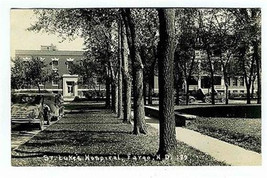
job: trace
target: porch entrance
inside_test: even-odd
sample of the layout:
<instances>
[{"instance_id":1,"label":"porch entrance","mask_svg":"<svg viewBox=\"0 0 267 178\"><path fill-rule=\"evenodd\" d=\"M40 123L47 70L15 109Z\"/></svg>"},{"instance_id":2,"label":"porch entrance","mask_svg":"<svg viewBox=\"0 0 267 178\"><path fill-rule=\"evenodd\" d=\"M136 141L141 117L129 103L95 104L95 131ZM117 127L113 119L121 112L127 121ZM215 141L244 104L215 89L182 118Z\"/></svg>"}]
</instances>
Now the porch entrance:
<instances>
[{"instance_id":1,"label":"porch entrance","mask_svg":"<svg viewBox=\"0 0 267 178\"><path fill-rule=\"evenodd\" d=\"M74 96L78 96L78 75L73 75L65 74L61 77L63 77L63 96L64 100L72 100L76 97Z\"/></svg>"}]
</instances>

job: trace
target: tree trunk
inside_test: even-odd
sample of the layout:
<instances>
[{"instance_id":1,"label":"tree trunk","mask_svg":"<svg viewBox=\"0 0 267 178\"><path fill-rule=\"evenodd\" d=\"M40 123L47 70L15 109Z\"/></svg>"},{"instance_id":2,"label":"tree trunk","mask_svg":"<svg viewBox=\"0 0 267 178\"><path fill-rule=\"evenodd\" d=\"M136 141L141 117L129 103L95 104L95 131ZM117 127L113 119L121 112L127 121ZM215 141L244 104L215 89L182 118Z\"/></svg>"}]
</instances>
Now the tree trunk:
<instances>
[{"instance_id":1,"label":"tree trunk","mask_svg":"<svg viewBox=\"0 0 267 178\"><path fill-rule=\"evenodd\" d=\"M151 105L153 104L153 99L152 101L153 97L152 99L153 92L154 78L154 74L153 76L151 75L150 77L149 84L148 99L148 104Z\"/></svg>"},{"instance_id":2,"label":"tree trunk","mask_svg":"<svg viewBox=\"0 0 267 178\"><path fill-rule=\"evenodd\" d=\"M120 71L118 79L118 118L121 119L122 119L123 115L122 100L122 75Z\"/></svg>"},{"instance_id":3,"label":"tree trunk","mask_svg":"<svg viewBox=\"0 0 267 178\"><path fill-rule=\"evenodd\" d=\"M147 99L146 96L147 98L146 92L147 94L147 89L146 91L147 88L145 80L143 82L143 91L144 101L144 105L148 104L147 103Z\"/></svg>"},{"instance_id":4,"label":"tree trunk","mask_svg":"<svg viewBox=\"0 0 267 178\"><path fill-rule=\"evenodd\" d=\"M241 54L240 59L242 60L243 70L244 73L243 73L245 80L247 91L247 104L251 104L251 94L250 90L251 90L252 79L254 72L254 63L256 59L253 55L251 63L249 67L250 71L247 72L245 62L245 58L246 48L242 48L241 50Z\"/></svg>"},{"instance_id":5,"label":"tree trunk","mask_svg":"<svg viewBox=\"0 0 267 178\"><path fill-rule=\"evenodd\" d=\"M106 102L105 106L108 110L109 109L111 105L110 104L110 81L108 69L107 70L106 85Z\"/></svg>"},{"instance_id":6,"label":"tree trunk","mask_svg":"<svg viewBox=\"0 0 267 178\"><path fill-rule=\"evenodd\" d=\"M250 85L246 85L247 93L247 104L251 104L251 98L250 89Z\"/></svg>"},{"instance_id":7,"label":"tree trunk","mask_svg":"<svg viewBox=\"0 0 267 178\"><path fill-rule=\"evenodd\" d=\"M225 102L226 106L229 102L228 89L228 85L225 85L226 89L226 94L225 92L226 95Z\"/></svg>"},{"instance_id":8,"label":"tree trunk","mask_svg":"<svg viewBox=\"0 0 267 178\"><path fill-rule=\"evenodd\" d=\"M215 105L215 94L214 81L214 75L212 70L211 75L211 91L212 89L211 94L211 99L212 105Z\"/></svg>"},{"instance_id":9,"label":"tree trunk","mask_svg":"<svg viewBox=\"0 0 267 178\"><path fill-rule=\"evenodd\" d=\"M121 49L122 45L121 44L121 40L122 36L121 35L122 25L122 21L120 20L118 20L118 64L119 68L118 73L118 118L121 119L122 119L123 115L122 100L122 56Z\"/></svg>"},{"instance_id":10,"label":"tree trunk","mask_svg":"<svg viewBox=\"0 0 267 178\"><path fill-rule=\"evenodd\" d=\"M153 62L150 68L150 72L149 77L150 78L148 82L149 87L148 96L148 104L152 105L153 103L153 98L152 98L154 86L154 79L155 73L154 73L157 56L156 48L154 45L153 49L153 53L154 57L155 57Z\"/></svg>"},{"instance_id":11,"label":"tree trunk","mask_svg":"<svg viewBox=\"0 0 267 178\"><path fill-rule=\"evenodd\" d=\"M144 100L144 104L145 106L147 101L146 98L146 89L147 91L146 86L146 75L147 75L145 71L143 69L143 94ZM143 64L147 63L146 62L145 52L144 49L146 47L142 46L140 49L140 56Z\"/></svg>"},{"instance_id":12,"label":"tree trunk","mask_svg":"<svg viewBox=\"0 0 267 178\"><path fill-rule=\"evenodd\" d=\"M172 152L177 148L177 143L175 130L174 107L173 83L174 79L173 75L174 55L174 23L175 13L174 9L158 9L159 19L160 26L159 27L160 38L159 45L159 55L158 59L159 75L159 113L160 119L159 117L160 123L160 140L158 153L163 159L166 155L174 153Z\"/></svg>"},{"instance_id":13,"label":"tree trunk","mask_svg":"<svg viewBox=\"0 0 267 178\"><path fill-rule=\"evenodd\" d=\"M40 87L39 83L37 83L38 93L41 93Z\"/></svg>"},{"instance_id":14,"label":"tree trunk","mask_svg":"<svg viewBox=\"0 0 267 178\"><path fill-rule=\"evenodd\" d=\"M223 71L222 75L223 74L224 83L225 87L225 104L227 105L229 102L229 94L228 96L229 92L228 94L229 91L228 91L230 83L230 79L228 78L226 66L227 64L226 65L222 64L223 69L222 73Z\"/></svg>"},{"instance_id":15,"label":"tree trunk","mask_svg":"<svg viewBox=\"0 0 267 178\"><path fill-rule=\"evenodd\" d=\"M144 102L143 91L143 70L141 69L138 70L134 72L133 80L134 100L134 128L133 132L134 134L147 133L147 130L145 120Z\"/></svg>"},{"instance_id":16,"label":"tree trunk","mask_svg":"<svg viewBox=\"0 0 267 178\"><path fill-rule=\"evenodd\" d=\"M123 115L124 113L123 122L126 123L131 123L131 84L131 78L129 73L128 54L127 48L128 49L127 45L125 28L122 28L121 33L121 53L123 69L122 71L123 77L123 85L124 90L123 95L124 93L123 99L124 97L123 111L124 109Z\"/></svg>"},{"instance_id":17,"label":"tree trunk","mask_svg":"<svg viewBox=\"0 0 267 178\"><path fill-rule=\"evenodd\" d=\"M193 55L191 62L191 63L188 74L186 84L187 85L186 90L186 105L190 104L189 103L189 82L191 78L194 65L195 61L195 55Z\"/></svg>"},{"instance_id":18,"label":"tree trunk","mask_svg":"<svg viewBox=\"0 0 267 178\"><path fill-rule=\"evenodd\" d=\"M251 86L251 99L254 99L254 88L255 90L254 85L255 80L253 78Z\"/></svg>"},{"instance_id":19,"label":"tree trunk","mask_svg":"<svg viewBox=\"0 0 267 178\"><path fill-rule=\"evenodd\" d=\"M135 26L133 18L131 17L131 13L130 9L123 9L122 11L123 15L122 15L126 29L127 39L128 45L130 50L130 54L132 61L132 72L133 78L134 110L134 126L133 133L136 134L144 133L146 135L147 131L145 120L144 104L143 91L143 64L140 55L140 47L138 43L138 39L137 35L135 31Z\"/></svg>"},{"instance_id":20,"label":"tree trunk","mask_svg":"<svg viewBox=\"0 0 267 178\"><path fill-rule=\"evenodd\" d=\"M117 81L113 81L111 85L112 97L112 108L113 112L117 114L118 112L118 86L116 82Z\"/></svg>"},{"instance_id":21,"label":"tree trunk","mask_svg":"<svg viewBox=\"0 0 267 178\"><path fill-rule=\"evenodd\" d=\"M229 89L228 91L230 83L230 82L227 76L226 72L225 71L223 75L224 75L225 92L225 104L227 105L229 102Z\"/></svg>"},{"instance_id":22,"label":"tree trunk","mask_svg":"<svg viewBox=\"0 0 267 178\"><path fill-rule=\"evenodd\" d=\"M110 86L109 79L106 79L106 105L105 105L108 110L110 107Z\"/></svg>"},{"instance_id":23,"label":"tree trunk","mask_svg":"<svg viewBox=\"0 0 267 178\"><path fill-rule=\"evenodd\" d=\"M247 104L251 104L251 91L250 93L251 87L251 77L253 76L251 76L253 72L253 66L254 60L252 61L251 70L248 78L246 70L245 65L244 59L245 60L243 57L243 64L244 76L246 85L247 93L247 98L246 96L247 100Z\"/></svg>"},{"instance_id":24,"label":"tree trunk","mask_svg":"<svg viewBox=\"0 0 267 178\"><path fill-rule=\"evenodd\" d=\"M209 47L206 48L209 48L205 51L207 51L207 56L209 63L210 71L211 77L210 75L211 79L211 91L212 89L211 94L211 99L212 105L215 105L215 96L214 81L214 72L213 65L211 59Z\"/></svg>"},{"instance_id":25,"label":"tree trunk","mask_svg":"<svg viewBox=\"0 0 267 178\"><path fill-rule=\"evenodd\" d=\"M253 41L254 55L253 53L256 62L256 66L257 80L257 103L260 104L261 102L261 68L260 61L259 52L258 45L256 41Z\"/></svg>"},{"instance_id":26,"label":"tree trunk","mask_svg":"<svg viewBox=\"0 0 267 178\"><path fill-rule=\"evenodd\" d=\"M125 79L124 82L124 99L125 97L124 102L124 115L123 122L126 123L132 123L130 122L131 120L131 80L129 79Z\"/></svg>"},{"instance_id":27,"label":"tree trunk","mask_svg":"<svg viewBox=\"0 0 267 178\"><path fill-rule=\"evenodd\" d=\"M189 78L187 78L186 85L186 105L190 104L189 103Z\"/></svg>"}]
</instances>

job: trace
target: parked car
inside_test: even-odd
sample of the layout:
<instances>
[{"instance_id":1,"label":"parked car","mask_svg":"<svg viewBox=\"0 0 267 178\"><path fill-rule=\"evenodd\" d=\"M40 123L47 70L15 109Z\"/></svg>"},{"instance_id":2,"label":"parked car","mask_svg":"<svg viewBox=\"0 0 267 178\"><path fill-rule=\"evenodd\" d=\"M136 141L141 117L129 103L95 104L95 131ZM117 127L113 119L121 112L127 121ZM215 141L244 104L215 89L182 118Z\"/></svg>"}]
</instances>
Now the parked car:
<instances>
[{"instance_id":1,"label":"parked car","mask_svg":"<svg viewBox=\"0 0 267 178\"><path fill-rule=\"evenodd\" d=\"M215 102L220 102L224 103L225 101L225 95L220 93L216 92L214 96ZM211 94L206 94L203 99L203 102L207 103L211 103L212 99L211 98Z\"/></svg>"},{"instance_id":2,"label":"parked car","mask_svg":"<svg viewBox=\"0 0 267 178\"><path fill-rule=\"evenodd\" d=\"M12 95L11 117L11 123L14 124L28 124L37 125L42 131L44 128L44 114L43 112L44 108L43 103L43 99L44 98L39 95L31 94L16 94Z\"/></svg>"},{"instance_id":3,"label":"parked car","mask_svg":"<svg viewBox=\"0 0 267 178\"><path fill-rule=\"evenodd\" d=\"M62 95L58 94L48 93L43 93L45 94L41 94L44 98L44 117L48 122L49 125L52 120L57 120L63 116L64 115L64 111L63 100Z\"/></svg>"},{"instance_id":4,"label":"parked car","mask_svg":"<svg viewBox=\"0 0 267 178\"><path fill-rule=\"evenodd\" d=\"M179 95L179 102L182 103L186 103L186 95ZM188 102L189 103L194 103L196 100L194 96L189 95Z\"/></svg>"},{"instance_id":5,"label":"parked car","mask_svg":"<svg viewBox=\"0 0 267 178\"><path fill-rule=\"evenodd\" d=\"M37 124L40 129L42 130L44 125L44 121L46 121L49 126L52 120L52 119L56 120L63 116L64 114L63 100L61 95L57 94L53 94L52 92L44 93L35 93L25 92L23 93L13 93L12 95L11 118L12 123L22 123Z\"/></svg>"}]
</instances>

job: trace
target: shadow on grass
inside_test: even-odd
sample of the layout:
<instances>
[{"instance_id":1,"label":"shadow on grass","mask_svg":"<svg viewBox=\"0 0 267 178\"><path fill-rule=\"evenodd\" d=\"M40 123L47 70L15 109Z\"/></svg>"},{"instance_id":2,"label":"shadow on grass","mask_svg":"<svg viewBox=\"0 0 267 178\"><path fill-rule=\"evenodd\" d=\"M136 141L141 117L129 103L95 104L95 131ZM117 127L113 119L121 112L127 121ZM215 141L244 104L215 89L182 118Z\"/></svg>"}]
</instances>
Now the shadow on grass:
<instances>
[{"instance_id":1,"label":"shadow on grass","mask_svg":"<svg viewBox=\"0 0 267 178\"><path fill-rule=\"evenodd\" d=\"M34 131L39 130L38 126L33 124L15 124L11 126L11 130L14 131Z\"/></svg>"},{"instance_id":2,"label":"shadow on grass","mask_svg":"<svg viewBox=\"0 0 267 178\"><path fill-rule=\"evenodd\" d=\"M24 147L28 149L43 148L50 148L54 146L55 146L55 148L59 146L76 147L80 147L80 146L84 147L88 146L89 147L95 144L106 145L110 145L119 144L123 141L121 139L117 139L119 138L123 135L126 137L132 135L132 131L75 131L65 130L61 130L59 131L45 131L41 134L37 135L34 139L27 142L20 146L17 150L25 148ZM68 139L65 138L68 137Z\"/></svg>"},{"instance_id":3,"label":"shadow on grass","mask_svg":"<svg viewBox=\"0 0 267 178\"><path fill-rule=\"evenodd\" d=\"M82 131L70 130L62 129L60 130L47 130L43 131L43 134L58 133L62 132L63 135L67 133L67 132L70 133L74 133L83 134L81 133L90 134L102 134L106 133L113 134L132 134L132 132L128 131L115 131L111 130L103 131Z\"/></svg>"},{"instance_id":4,"label":"shadow on grass","mask_svg":"<svg viewBox=\"0 0 267 178\"><path fill-rule=\"evenodd\" d=\"M103 125L119 125L124 124L124 123L117 121L119 122L105 122L107 121L99 122L93 122L87 121L89 122L67 122L57 123L57 125L81 125L79 124L88 125L92 124ZM125 124L127 124L126 122Z\"/></svg>"},{"instance_id":5,"label":"shadow on grass","mask_svg":"<svg viewBox=\"0 0 267 178\"><path fill-rule=\"evenodd\" d=\"M69 146L77 146L77 144L82 145L80 144L85 143L89 141L83 138L81 139L75 139L76 142L71 142L74 140L66 140L60 139L62 140L57 140L41 142L37 142L31 143L29 142L24 145L24 146L36 148L39 147L43 147L47 148L48 147L64 145L64 146L68 145ZM90 141L88 145L86 144L82 146L89 146L93 144L109 144L120 143L121 141L112 140L98 139L97 140L91 139L93 140L88 140Z\"/></svg>"}]
</instances>

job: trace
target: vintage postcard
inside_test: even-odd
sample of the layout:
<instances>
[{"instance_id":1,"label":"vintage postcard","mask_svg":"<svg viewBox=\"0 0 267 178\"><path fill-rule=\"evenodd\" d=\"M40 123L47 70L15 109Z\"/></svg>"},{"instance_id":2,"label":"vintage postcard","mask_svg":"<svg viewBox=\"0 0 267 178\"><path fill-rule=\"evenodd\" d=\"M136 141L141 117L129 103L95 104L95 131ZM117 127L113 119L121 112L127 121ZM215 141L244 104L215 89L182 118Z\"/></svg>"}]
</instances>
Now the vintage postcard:
<instances>
[{"instance_id":1,"label":"vintage postcard","mask_svg":"<svg viewBox=\"0 0 267 178\"><path fill-rule=\"evenodd\" d=\"M248 4L238 6L178 6L106 6L44 7L40 6L28 7L10 6L9 11L10 39L9 68L9 113L10 163L12 168L21 167L118 167L130 169L137 166L145 169L148 167L159 168L168 166L172 170L201 166L215 167L219 170L235 166L255 168L264 167L263 121L264 111L262 106L264 93L263 43L264 45L263 20L264 9L261 3L257 6Z\"/></svg>"}]
</instances>

